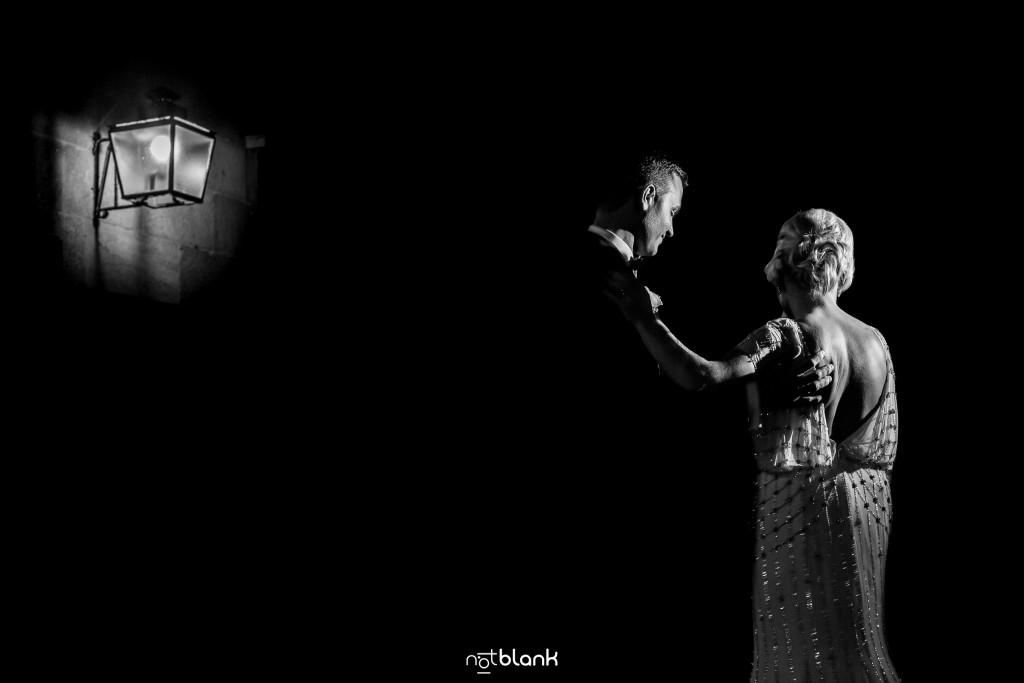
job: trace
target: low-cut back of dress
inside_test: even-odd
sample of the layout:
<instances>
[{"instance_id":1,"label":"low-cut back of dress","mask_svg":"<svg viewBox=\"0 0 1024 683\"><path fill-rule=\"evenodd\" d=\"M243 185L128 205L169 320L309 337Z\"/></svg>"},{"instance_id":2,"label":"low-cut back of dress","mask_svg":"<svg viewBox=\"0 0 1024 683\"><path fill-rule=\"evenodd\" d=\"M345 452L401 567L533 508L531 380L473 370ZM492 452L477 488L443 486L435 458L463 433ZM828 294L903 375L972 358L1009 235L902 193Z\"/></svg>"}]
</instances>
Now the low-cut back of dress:
<instances>
[{"instance_id":1,"label":"low-cut back of dress","mask_svg":"<svg viewBox=\"0 0 1024 683\"><path fill-rule=\"evenodd\" d=\"M824 406L763 413L750 425L759 472L754 524L756 537L753 596L754 652L751 681L759 683L770 681L899 682L889 657L883 626L884 575L892 508L888 474L896 454L898 426L895 380L889 349L880 333L871 327L884 347L888 375L878 403L854 433L838 444L830 439ZM790 319L776 319L748 336L738 348L756 366L778 353L793 355L785 330L803 339L798 325Z\"/></svg>"}]
</instances>

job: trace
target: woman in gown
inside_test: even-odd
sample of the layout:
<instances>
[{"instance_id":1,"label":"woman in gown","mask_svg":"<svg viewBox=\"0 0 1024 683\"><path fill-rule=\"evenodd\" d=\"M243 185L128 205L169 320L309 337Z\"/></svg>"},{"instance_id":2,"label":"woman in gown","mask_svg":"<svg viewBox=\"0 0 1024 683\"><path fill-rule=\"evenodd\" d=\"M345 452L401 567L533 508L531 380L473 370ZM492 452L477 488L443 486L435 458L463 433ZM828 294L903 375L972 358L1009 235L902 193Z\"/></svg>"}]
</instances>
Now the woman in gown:
<instances>
[{"instance_id":1,"label":"woman in gown","mask_svg":"<svg viewBox=\"0 0 1024 683\"><path fill-rule=\"evenodd\" d=\"M825 349L836 369L822 403L762 412L756 382L749 382L750 428L758 467L754 561L754 653L751 681L898 682L890 659L883 628L884 570L892 510L888 476L897 448L897 409L893 368L886 341L878 331L838 308L837 299L853 282L853 233L838 216L818 208L796 214L781 227L774 255L764 271L775 286L785 315L755 330L721 361L709 361L690 351L656 317L646 290L636 279L620 274L610 276L607 295L615 300L667 374L684 389L701 390L756 377L757 370L777 360Z\"/></svg>"}]
</instances>

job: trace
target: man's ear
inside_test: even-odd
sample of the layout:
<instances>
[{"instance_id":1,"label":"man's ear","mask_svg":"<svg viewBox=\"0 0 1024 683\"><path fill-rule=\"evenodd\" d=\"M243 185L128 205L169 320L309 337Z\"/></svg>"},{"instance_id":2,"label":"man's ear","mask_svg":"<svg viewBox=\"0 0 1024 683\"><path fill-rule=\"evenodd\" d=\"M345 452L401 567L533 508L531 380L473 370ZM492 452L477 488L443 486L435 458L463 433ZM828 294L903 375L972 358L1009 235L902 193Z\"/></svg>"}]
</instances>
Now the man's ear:
<instances>
[{"instance_id":1,"label":"man's ear","mask_svg":"<svg viewBox=\"0 0 1024 683\"><path fill-rule=\"evenodd\" d=\"M653 205L657 195L657 189L653 184L649 184L643 189L641 196L641 208L646 211Z\"/></svg>"}]
</instances>

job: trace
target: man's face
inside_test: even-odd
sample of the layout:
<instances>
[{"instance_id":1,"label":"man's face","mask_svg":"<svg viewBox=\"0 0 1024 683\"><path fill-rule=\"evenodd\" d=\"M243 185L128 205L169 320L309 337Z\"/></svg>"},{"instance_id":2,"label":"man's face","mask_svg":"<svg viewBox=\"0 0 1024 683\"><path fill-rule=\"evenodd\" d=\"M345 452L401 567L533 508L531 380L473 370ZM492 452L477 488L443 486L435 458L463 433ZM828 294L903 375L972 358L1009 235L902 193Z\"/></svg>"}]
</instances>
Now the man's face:
<instances>
[{"instance_id":1,"label":"man's face","mask_svg":"<svg viewBox=\"0 0 1024 683\"><path fill-rule=\"evenodd\" d=\"M665 193L658 192L650 201L646 196L641 199L642 216L638 228L634 248L635 256L648 257L656 254L661 243L674 234L673 219L680 208L683 192L682 182L678 175L673 175L669 191Z\"/></svg>"}]
</instances>

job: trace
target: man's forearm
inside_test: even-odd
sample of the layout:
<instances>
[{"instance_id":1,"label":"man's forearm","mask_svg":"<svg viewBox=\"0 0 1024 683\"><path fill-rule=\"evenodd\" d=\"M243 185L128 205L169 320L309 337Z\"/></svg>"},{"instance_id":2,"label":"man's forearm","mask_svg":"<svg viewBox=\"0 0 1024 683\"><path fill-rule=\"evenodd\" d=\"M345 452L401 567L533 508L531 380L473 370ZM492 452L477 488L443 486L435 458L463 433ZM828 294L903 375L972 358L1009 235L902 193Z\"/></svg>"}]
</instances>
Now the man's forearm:
<instances>
[{"instance_id":1,"label":"man's forearm","mask_svg":"<svg viewBox=\"0 0 1024 683\"><path fill-rule=\"evenodd\" d=\"M708 361L689 349L671 333L665 324L651 315L639 321L636 326L647 349L652 354L666 374L678 385L689 390L700 391L717 383L715 363Z\"/></svg>"}]
</instances>

